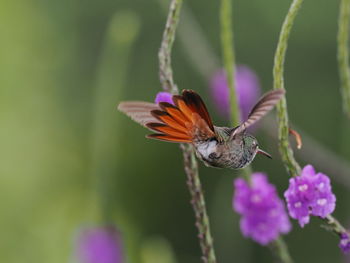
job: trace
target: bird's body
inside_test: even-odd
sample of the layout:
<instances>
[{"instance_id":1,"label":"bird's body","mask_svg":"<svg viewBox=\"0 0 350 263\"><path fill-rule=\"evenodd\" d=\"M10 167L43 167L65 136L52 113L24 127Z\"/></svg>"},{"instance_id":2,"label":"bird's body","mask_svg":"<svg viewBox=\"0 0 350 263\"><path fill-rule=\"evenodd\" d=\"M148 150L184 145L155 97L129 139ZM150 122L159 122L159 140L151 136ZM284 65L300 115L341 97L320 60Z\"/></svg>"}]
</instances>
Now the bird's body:
<instances>
[{"instance_id":1,"label":"bird's body","mask_svg":"<svg viewBox=\"0 0 350 263\"><path fill-rule=\"evenodd\" d=\"M202 141L193 143L195 148L197 157L203 161L207 166L219 168L226 168L239 169L244 167L248 165L254 158L257 152L258 143L256 139L252 135L245 133L237 134L234 139L230 139L230 133L234 130L226 127L218 127L214 126L215 131L218 136L208 141Z\"/></svg>"},{"instance_id":2,"label":"bird's body","mask_svg":"<svg viewBox=\"0 0 350 263\"><path fill-rule=\"evenodd\" d=\"M270 157L267 153L259 149L257 139L246 132L246 128L256 122L269 111L270 111L283 95L285 91L280 89L269 92L259 100L252 110L247 120L242 124L234 128L222 127L214 126L204 103L198 94L190 90L184 90L181 96L177 95L173 96L174 105L169 103L163 102L156 104L144 102L123 102L119 104L118 109L128 115L134 120L152 131L158 132L146 137L170 142L185 143L189 143L193 145L197 156L200 159L208 166L220 168L227 168L238 169L243 168L250 164L257 153L261 153Z\"/></svg>"}]
</instances>

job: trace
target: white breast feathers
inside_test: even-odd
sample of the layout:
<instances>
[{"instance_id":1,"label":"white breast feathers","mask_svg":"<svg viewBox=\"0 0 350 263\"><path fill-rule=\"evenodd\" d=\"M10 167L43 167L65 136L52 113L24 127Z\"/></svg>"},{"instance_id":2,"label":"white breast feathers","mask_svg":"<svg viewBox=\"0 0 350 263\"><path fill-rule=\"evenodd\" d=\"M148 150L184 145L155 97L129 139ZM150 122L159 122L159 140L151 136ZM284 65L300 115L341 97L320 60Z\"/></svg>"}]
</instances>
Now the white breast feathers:
<instances>
[{"instance_id":1,"label":"white breast feathers","mask_svg":"<svg viewBox=\"0 0 350 263\"><path fill-rule=\"evenodd\" d=\"M195 146L198 146L196 147L198 152L202 157L204 159L209 159L209 155L214 152L216 152L217 144L218 142L215 140L213 140L209 142L204 142Z\"/></svg>"}]
</instances>

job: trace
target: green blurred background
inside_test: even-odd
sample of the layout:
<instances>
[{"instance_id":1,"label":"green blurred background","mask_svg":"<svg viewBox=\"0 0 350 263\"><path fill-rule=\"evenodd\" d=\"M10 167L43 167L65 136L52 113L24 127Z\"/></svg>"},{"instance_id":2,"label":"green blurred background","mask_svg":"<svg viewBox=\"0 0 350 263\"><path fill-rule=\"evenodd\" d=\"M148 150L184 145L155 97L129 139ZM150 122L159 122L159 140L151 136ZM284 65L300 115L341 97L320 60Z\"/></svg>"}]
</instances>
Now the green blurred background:
<instances>
[{"instance_id":1,"label":"green blurred background","mask_svg":"<svg viewBox=\"0 0 350 263\"><path fill-rule=\"evenodd\" d=\"M164 7L169 1L119 0L82 1L74 0L49 1L39 0L2 0L0 6L0 226L0 262L75 262L74 251L76 238L81 227L115 223L123 235L128 262L135 263L200 262L200 251L182 165L181 151L176 145L147 140L143 136L148 132L115 110L121 100L153 100L160 87L158 76L158 52L166 16ZM292 122L333 152L350 162L350 124L342 114L336 58L336 38L339 1L313 0L304 3L293 30L287 54L285 77L290 118ZM260 79L263 91L271 89L273 56L282 22L290 4L288 0L234 0L234 37L237 62L248 65L256 71ZM232 182L238 172L206 168L201 164L200 175L205 191L218 262L273 262L270 250L242 237L239 228L239 217L231 210ZM321 221L314 217L311 224L302 229L293 221L293 231L285 237L295 262L343 262L343 257L337 246L338 238L320 228ZM192 51L177 39L174 46L173 59L174 78L180 89L188 88L197 90L207 102L213 118L218 125L227 125L226 121L216 114L208 90L208 75L202 76L187 54ZM213 55L220 59L219 1L185 1L191 17L197 21L213 53L203 57L203 63ZM272 161L257 157L253 170L267 172L271 182L277 185L281 197L288 184L288 178L278 155L276 140L260 129L257 133L261 145L275 157ZM345 171L346 176L336 181L338 170L326 172L334 178L333 184L338 200L335 214L346 226L350 221L348 188L341 180L350 180L350 171ZM313 163L316 169L328 163L324 159L322 163ZM307 157L298 159L303 165L309 161ZM188 28L186 24L180 22L180 27ZM319 151L310 154L317 158ZM193 43L192 48L197 49L197 44Z\"/></svg>"}]
</instances>

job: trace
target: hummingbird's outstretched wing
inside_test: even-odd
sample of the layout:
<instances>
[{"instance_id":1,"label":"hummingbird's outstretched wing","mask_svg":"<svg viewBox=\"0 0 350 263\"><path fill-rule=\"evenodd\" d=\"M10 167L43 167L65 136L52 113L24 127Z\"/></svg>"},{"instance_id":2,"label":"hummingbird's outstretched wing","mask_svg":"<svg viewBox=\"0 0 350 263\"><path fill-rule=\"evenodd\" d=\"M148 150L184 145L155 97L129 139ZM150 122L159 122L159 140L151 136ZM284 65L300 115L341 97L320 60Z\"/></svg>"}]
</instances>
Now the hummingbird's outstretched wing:
<instances>
[{"instance_id":1,"label":"hummingbird's outstretched wing","mask_svg":"<svg viewBox=\"0 0 350 263\"><path fill-rule=\"evenodd\" d=\"M154 117L152 116L151 111L154 110L160 110L159 106L157 104L140 101L128 101L126 102L121 102L118 106L118 110L124 113L136 122L147 128L146 124L152 122L157 122L158 120Z\"/></svg>"},{"instance_id":2,"label":"hummingbird's outstretched wing","mask_svg":"<svg viewBox=\"0 0 350 263\"><path fill-rule=\"evenodd\" d=\"M269 112L275 106L285 93L285 89L275 89L265 94L255 105L251 111L249 115L247 120L243 123L236 129L235 129L231 135L231 137L235 136L237 134L242 132L250 126L259 120Z\"/></svg>"},{"instance_id":3,"label":"hummingbird's outstretched wing","mask_svg":"<svg viewBox=\"0 0 350 263\"><path fill-rule=\"evenodd\" d=\"M198 94L190 90L184 90L181 95L177 95L173 96L173 101L175 105L165 102L159 103L159 105L145 102L123 102L119 104L118 109L123 112L137 122L151 130L158 132L155 134L151 134L146 137L149 138L172 142L177 142L190 143L199 140L204 140L215 137L214 127L208 112L204 103Z\"/></svg>"}]
</instances>

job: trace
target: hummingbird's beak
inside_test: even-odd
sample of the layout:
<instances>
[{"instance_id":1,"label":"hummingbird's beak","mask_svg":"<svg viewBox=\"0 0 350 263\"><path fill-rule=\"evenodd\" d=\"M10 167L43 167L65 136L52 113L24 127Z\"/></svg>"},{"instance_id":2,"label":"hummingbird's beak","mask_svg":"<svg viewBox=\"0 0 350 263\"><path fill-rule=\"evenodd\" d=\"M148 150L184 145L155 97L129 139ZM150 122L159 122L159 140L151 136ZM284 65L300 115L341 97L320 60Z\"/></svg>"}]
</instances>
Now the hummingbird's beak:
<instances>
[{"instance_id":1,"label":"hummingbird's beak","mask_svg":"<svg viewBox=\"0 0 350 263\"><path fill-rule=\"evenodd\" d=\"M257 153L260 154L264 155L269 158L272 159L272 156L268 153L258 148L258 149Z\"/></svg>"}]
</instances>

